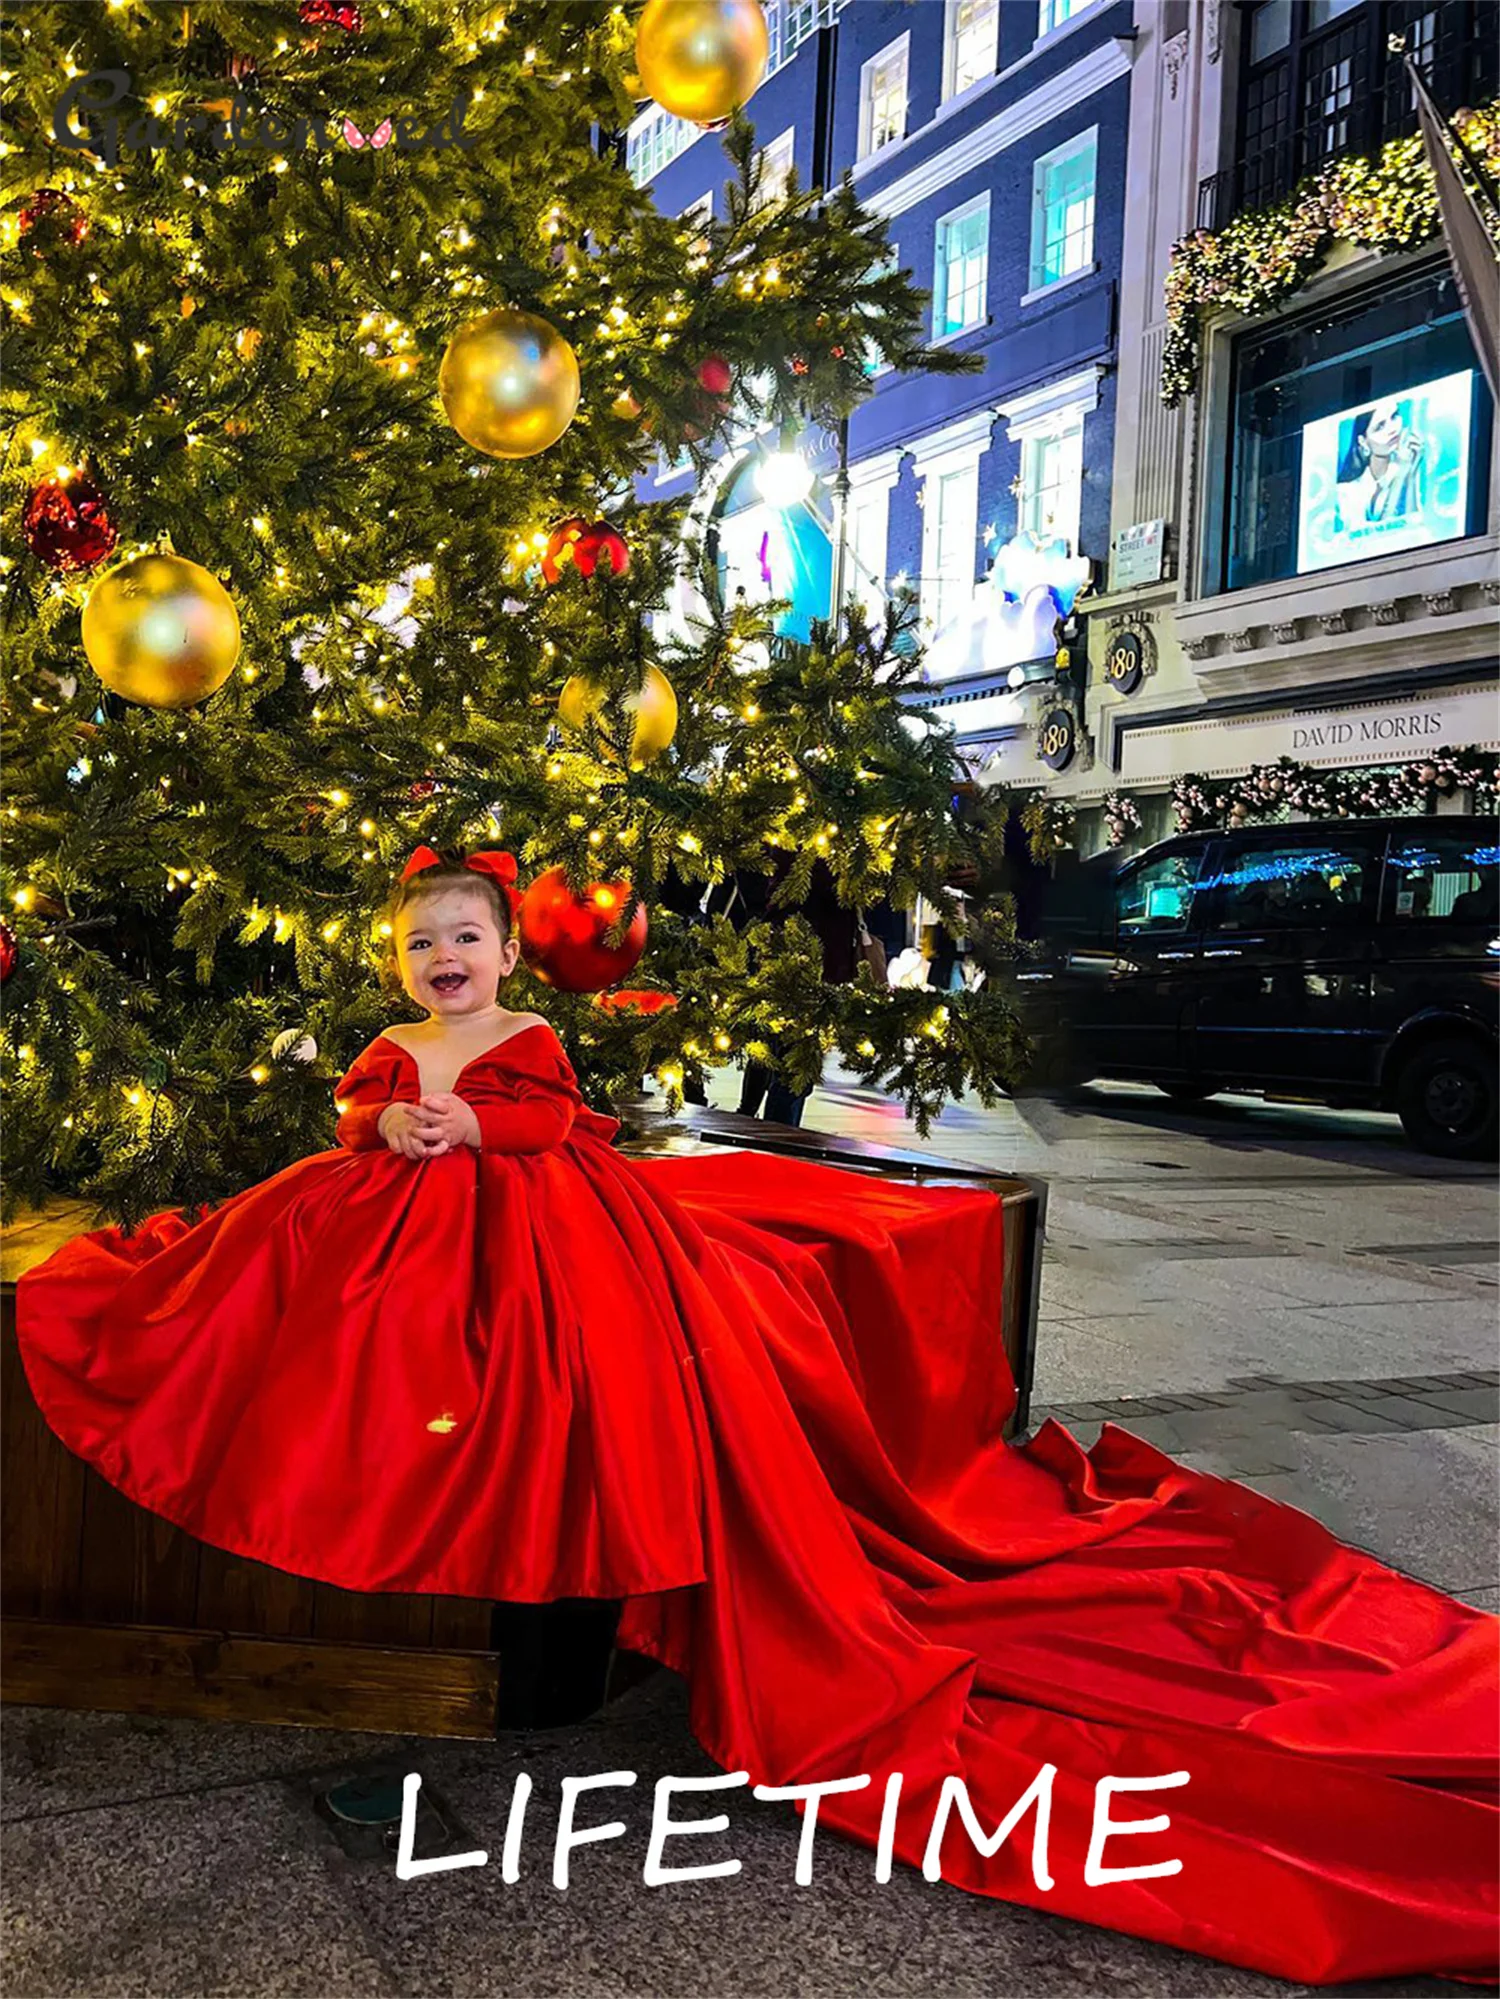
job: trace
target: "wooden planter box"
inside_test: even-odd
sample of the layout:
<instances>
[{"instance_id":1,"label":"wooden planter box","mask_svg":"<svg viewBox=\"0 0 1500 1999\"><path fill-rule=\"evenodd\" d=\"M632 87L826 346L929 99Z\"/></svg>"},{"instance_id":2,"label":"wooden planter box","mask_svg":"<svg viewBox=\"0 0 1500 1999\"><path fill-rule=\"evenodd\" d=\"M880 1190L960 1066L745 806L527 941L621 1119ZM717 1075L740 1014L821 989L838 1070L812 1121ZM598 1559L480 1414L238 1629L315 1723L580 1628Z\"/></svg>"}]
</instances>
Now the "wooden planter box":
<instances>
[{"instance_id":1,"label":"wooden planter box","mask_svg":"<svg viewBox=\"0 0 1500 1999\"><path fill-rule=\"evenodd\" d=\"M653 1668L628 1654L612 1653L596 1606L560 1606L529 1612L518 1627L516 1607L460 1598L352 1592L308 1581L210 1547L126 1499L57 1440L35 1408L15 1337L15 1279L89 1222L86 1210L62 1205L39 1221L24 1217L9 1239L0 1308L0 1699L12 1703L424 1735L489 1736L497 1728L503 1666L523 1630L528 1674L537 1674L537 1639L572 1659L581 1646L597 1652L599 1691L609 1699ZM1045 1199L1043 1187L902 1151L689 1106L678 1120L633 1140L630 1151L661 1153L695 1142L747 1146L922 1183L961 1183L992 1188L1004 1203L1003 1339L1020 1395L1012 1432L1025 1427L1032 1376Z\"/></svg>"}]
</instances>

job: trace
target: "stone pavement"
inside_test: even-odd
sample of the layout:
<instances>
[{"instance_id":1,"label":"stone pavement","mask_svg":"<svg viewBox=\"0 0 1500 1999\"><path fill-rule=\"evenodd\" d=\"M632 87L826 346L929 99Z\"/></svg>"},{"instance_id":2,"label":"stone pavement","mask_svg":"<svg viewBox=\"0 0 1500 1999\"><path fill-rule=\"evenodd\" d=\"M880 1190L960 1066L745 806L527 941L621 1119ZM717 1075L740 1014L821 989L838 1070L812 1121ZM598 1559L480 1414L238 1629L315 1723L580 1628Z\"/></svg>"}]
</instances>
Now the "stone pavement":
<instances>
[{"instance_id":1,"label":"stone pavement","mask_svg":"<svg viewBox=\"0 0 1500 1999\"><path fill-rule=\"evenodd\" d=\"M654 1779L711 1772L688 1732L679 1682L661 1674L582 1727L480 1743L418 1741L10 1709L4 1712L3 1978L10 1999L118 1995L556 1995L568 1999L659 1999L798 1993L817 1999L1004 1999L1101 1991L1143 1999L1287 1994L1299 1988L926 1882L908 1869L877 1889L866 1851L820 1838L812 1886L792 1887L800 1825L788 1809L729 1794L730 1833L687 1858L740 1858L739 1876L645 1890L640 1873ZM1419 1158L1388 1119L1224 1101L1185 1112L1149 1092L1110 1087L1089 1092L1074 1106L954 1107L927 1141L934 1152L1047 1178L1051 1194L1034 1420L1053 1413L1086 1440L1114 1419L1202 1468L1237 1477L1315 1514L1348 1540L1468 1600L1497 1609L1497 1236L1494 1180L1476 1169ZM312 1807L318 1789L360 1771L417 1772L451 1825L453 1850L500 1847L517 1770L536 1781L522 1880L506 1887L498 1864L401 1884L390 1858L347 1850ZM628 1838L584 1849L572 1893L552 1889L549 1861L561 1774L635 1770L635 1791L605 1793ZM897 1107L856 1087L834 1085L809 1103L808 1125L911 1144ZM1452 1991L1414 1978L1361 1989L1393 1995Z\"/></svg>"}]
</instances>

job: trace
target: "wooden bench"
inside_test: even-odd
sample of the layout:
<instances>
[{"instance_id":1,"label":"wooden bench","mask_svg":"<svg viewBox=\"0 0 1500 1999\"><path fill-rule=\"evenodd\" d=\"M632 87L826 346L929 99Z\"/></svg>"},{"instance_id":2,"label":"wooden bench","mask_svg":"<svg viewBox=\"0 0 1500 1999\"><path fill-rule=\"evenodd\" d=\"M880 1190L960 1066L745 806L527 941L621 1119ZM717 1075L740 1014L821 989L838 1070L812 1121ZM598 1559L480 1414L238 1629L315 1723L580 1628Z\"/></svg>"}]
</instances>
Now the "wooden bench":
<instances>
[{"instance_id":1,"label":"wooden bench","mask_svg":"<svg viewBox=\"0 0 1500 1999\"><path fill-rule=\"evenodd\" d=\"M351 1592L306 1580L214 1549L130 1502L55 1439L36 1408L21 1364L14 1326L15 1280L90 1221L90 1210L61 1202L8 1230L0 1302L0 1699L11 1703L423 1735L490 1736L497 1727L564 1719L569 1705L583 1713L655 1669L612 1648L613 1608L593 1604L523 1607L460 1598ZM914 1182L982 1185L1000 1194L1004 1209L1003 1339L1020 1397L1012 1432L1025 1426L1032 1377L1045 1199L1043 1187L909 1151L806 1132L707 1108L686 1107L677 1120L644 1129L627 1150L652 1155L703 1144L747 1146ZM544 1696L560 1659L566 1687L553 1713Z\"/></svg>"}]
</instances>

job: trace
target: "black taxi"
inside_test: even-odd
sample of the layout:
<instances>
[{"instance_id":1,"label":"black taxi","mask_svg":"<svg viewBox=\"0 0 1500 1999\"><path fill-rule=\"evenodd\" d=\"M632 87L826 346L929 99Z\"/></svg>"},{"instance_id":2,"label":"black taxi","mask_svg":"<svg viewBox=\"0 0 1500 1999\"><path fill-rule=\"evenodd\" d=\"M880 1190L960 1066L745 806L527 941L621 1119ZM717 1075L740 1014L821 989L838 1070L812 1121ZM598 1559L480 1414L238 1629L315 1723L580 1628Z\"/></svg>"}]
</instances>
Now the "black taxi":
<instances>
[{"instance_id":1,"label":"black taxi","mask_svg":"<svg viewBox=\"0 0 1500 1999\"><path fill-rule=\"evenodd\" d=\"M1081 1082L1093 1077L1148 1079L1182 1102L1200 1100L1225 1090L1253 1090L1274 1099L1394 1109L1413 1143L1432 1154L1490 1158L1497 1150L1497 1013L1500 1009L1500 820L1471 815L1286 824L1180 836L1131 857L1099 855L1059 875L1044 906L1042 953L1017 969L1023 1015L1034 1042L1034 1085Z\"/></svg>"}]
</instances>

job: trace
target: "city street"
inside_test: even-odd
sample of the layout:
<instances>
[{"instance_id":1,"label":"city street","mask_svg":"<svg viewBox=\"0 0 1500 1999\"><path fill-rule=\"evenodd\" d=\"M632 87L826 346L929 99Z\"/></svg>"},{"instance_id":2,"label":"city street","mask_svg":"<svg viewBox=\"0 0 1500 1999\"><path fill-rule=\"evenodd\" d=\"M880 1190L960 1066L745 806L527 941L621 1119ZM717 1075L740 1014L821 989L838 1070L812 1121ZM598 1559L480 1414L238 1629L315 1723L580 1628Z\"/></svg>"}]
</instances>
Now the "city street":
<instances>
[{"instance_id":1,"label":"city street","mask_svg":"<svg viewBox=\"0 0 1500 1999\"><path fill-rule=\"evenodd\" d=\"M877 1888L869 1853L820 1835L811 1886L792 1885L801 1826L789 1807L755 1803L744 1791L678 1806L679 1817L728 1811L730 1831L680 1851L681 1864L738 1857L739 1875L648 1890L641 1881L654 1780L713 1770L688 1733L679 1681L659 1673L585 1726L482 1743L417 1741L9 1709L4 1713L8 1987L18 1994L563 1994L612 1999L794 1993L955 1999L1103 1990L1125 1995L1267 1995L1301 1989L1034 1912L976 1900L903 1869ZM1113 1419L1204 1469L1236 1477L1312 1513L1350 1541L1472 1603L1500 1608L1496 1550L1496 1210L1493 1178L1406 1150L1393 1119L1223 1100L1186 1113L1148 1090L1098 1086L1068 1106L955 1107L925 1142L934 1153L1046 1178L1050 1201L1033 1424L1052 1413L1087 1440ZM316 1791L363 1771L415 1771L451 1824L451 1851L488 1848L492 1865L400 1883L391 1856L347 1851L312 1808ZM627 1836L577 1852L569 1894L550 1885L560 1776L629 1770L638 1782L581 1808L587 1823L623 1818ZM806 1124L899 1144L918 1143L895 1107L872 1093L834 1085L809 1101ZM521 1880L507 1887L497 1860L518 1771L535 1781ZM1364 1989L1417 1994L1450 1988L1413 1978Z\"/></svg>"}]
</instances>

